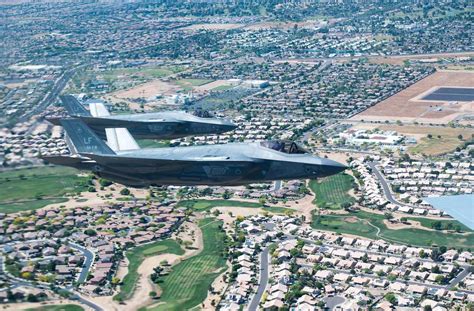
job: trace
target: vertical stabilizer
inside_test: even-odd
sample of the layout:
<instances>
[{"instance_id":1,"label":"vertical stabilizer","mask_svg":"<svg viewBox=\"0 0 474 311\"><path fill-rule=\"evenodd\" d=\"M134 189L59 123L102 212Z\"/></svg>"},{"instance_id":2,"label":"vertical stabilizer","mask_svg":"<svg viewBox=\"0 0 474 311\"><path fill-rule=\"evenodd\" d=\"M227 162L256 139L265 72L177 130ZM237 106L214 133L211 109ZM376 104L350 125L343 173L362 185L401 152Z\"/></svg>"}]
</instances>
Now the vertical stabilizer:
<instances>
[{"instance_id":1,"label":"vertical stabilizer","mask_svg":"<svg viewBox=\"0 0 474 311\"><path fill-rule=\"evenodd\" d=\"M130 133L127 128L106 128L105 131L107 139L107 143L113 151L135 150L140 148ZM104 104L100 102L90 103L89 105L91 113L93 117L100 117L109 116L110 114Z\"/></svg>"}]
</instances>

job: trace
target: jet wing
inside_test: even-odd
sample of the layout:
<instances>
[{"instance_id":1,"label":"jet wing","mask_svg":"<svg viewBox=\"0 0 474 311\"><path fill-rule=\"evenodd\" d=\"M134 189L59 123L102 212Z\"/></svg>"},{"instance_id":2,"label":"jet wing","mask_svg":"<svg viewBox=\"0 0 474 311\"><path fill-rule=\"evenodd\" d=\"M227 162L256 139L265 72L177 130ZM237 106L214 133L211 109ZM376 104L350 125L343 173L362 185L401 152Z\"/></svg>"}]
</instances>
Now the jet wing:
<instances>
[{"instance_id":1,"label":"jet wing","mask_svg":"<svg viewBox=\"0 0 474 311\"><path fill-rule=\"evenodd\" d=\"M437 209L441 210L448 214L452 217L468 227L472 230L474 230L474 195L454 195L452 196L429 197L422 199Z\"/></svg>"},{"instance_id":2,"label":"jet wing","mask_svg":"<svg viewBox=\"0 0 474 311\"><path fill-rule=\"evenodd\" d=\"M90 158L76 156L64 155L60 155L58 156L42 156L41 158L45 161L52 164L65 166L72 167L78 169L91 169L96 163L95 161L90 159Z\"/></svg>"}]
</instances>

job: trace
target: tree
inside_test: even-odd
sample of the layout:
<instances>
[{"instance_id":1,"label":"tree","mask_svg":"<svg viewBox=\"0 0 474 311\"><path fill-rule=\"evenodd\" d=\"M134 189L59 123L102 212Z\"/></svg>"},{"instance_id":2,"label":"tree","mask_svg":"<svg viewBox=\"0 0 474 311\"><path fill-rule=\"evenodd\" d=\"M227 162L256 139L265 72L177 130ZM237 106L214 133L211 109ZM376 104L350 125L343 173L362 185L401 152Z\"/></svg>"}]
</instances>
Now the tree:
<instances>
[{"instance_id":1,"label":"tree","mask_svg":"<svg viewBox=\"0 0 474 311\"><path fill-rule=\"evenodd\" d=\"M459 140L463 140L463 136L460 134L459 133L458 138Z\"/></svg>"},{"instance_id":2,"label":"tree","mask_svg":"<svg viewBox=\"0 0 474 311\"><path fill-rule=\"evenodd\" d=\"M37 296L32 294L33 293L29 293L27 296L27 301L30 302L38 302L39 300Z\"/></svg>"},{"instance_id":3,"label":"tree","mask_svg":"<svg viewBox=\"0 0 474 311\"><path fill-rule=\"evenodd\" d=\"M96 236L97 234L97 232L95 230L91 229L87 229L83 232L87 235L90 236Z\"/></svg>"},{"instance_id":4,"label":"tree","mask_svg":"<svg viewBox=\"0 0 474 311\"><path fill-rule=\"evenodd\" d=\"M393 305L395 305L397 303L397 299L395 295L394 294L390 292L385 295L385 299L390 303Z\"/></svg>"},{"instance_id":5,"label":"tree","mask_svg":"<svg viewBox=\"0 0 474 311\"><path fill-rule=\"evenodd\" d=\"M435 282L439 284L444 284L445 280L445 277L442 275L438 275L437 277L436 275Z\"/></svg>"},{"instance_id":6,"label":"tree","mask_svg":"<svg viewBox=\"0 0 474 311\"><path fill-rule=\"evenodd\" d=\"M121 195L130 195L130 190L127 188L123 188L120 192Z\"/></svg>"},{"instance_id":7,"label":"tree","mask_svg":"<svg viewBox=\"0 0 474 311\"><path fill-rule=\"evenodd\" d=\"M429 134L426 136L430 139L432 139L433 135L432 137L432 134Z\"/></svg>"},{"instance_id":8,"label":"tree","mask_svg":"<svg viewBox=\"0 0 474 311\"><path fill-rule=\"evenodd\" d=\"M266 202L266 198L263 196L262 195L259 199L259 203L264 206L265 206Z\"/></svg>"},{"instance_id":9,"label":"tree","mask_svg":"<svg viewBox=\"0 0 474 311\"><path fill-rule=\"evenodd\" d=\"M393 214L389 212L385 212L384 215L385 218L389 220L393 218Z\"/></svg>"},{"instance_id":10,"label":"tree","mask_svg":"<svg viewBox=\"0 0 474 311\"><path fill-rule=\"evenodd\" d=\"M435 221L431 223L431 227L436 230L441 230L442 228L442 222L440 221Z\"/></svg>"},{"instance_id":11,"label":"tree","mask_svg":"<svg viewBox=\"0 0 474 311\"><path fill-rule=\"evenodd\" d=\"M149 294L150 297L154 299L155 297L156 299L157 295L156 291L150 291Z\"/></svg>"},{"instance_id":12,"label":"tree","mask_svg":"<svg viewBox=\"0 0 474 311\"><path fill-rule=\"evenodd\" d=\"M118 283L119 285L121 281L120 278L116 277L113 277L111 281L111 284L114 286L118 285Z\"/></svg>"}]
</instances>

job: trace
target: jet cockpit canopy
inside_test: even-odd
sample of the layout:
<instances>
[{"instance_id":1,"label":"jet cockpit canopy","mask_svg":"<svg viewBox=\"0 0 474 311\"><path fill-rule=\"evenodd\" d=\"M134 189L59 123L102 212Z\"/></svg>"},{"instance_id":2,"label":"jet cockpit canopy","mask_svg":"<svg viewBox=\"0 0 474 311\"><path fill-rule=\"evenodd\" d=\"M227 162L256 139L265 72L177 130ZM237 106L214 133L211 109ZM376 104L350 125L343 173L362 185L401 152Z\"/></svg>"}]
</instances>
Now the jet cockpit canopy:
<instances>
[{"instance_id":1,"label":"jet cockpit canopy","mask_svg":"<svg viewBox=\"0 0 474 311\"><path fill-rule=\"evenodd\" d=\"M196 108L198 109L194 110L193 115L202 118L212 118L214 117L211 112L208 111L201 108Z\"/></svg>"},{"instance_id":2,"label":"jet cockpit canopy","mask_svg":"<svg viewBox=\"0 0 474 311\"><path fill-rule=\"evenodd\" d=\"M263 147L275 150L276 151L285 153L290 154L304 154L309 153L307 150L300 145L293 141L287 140L274 140L270 141L263 141L259 144Z\"/></svg>"}]
</instances>

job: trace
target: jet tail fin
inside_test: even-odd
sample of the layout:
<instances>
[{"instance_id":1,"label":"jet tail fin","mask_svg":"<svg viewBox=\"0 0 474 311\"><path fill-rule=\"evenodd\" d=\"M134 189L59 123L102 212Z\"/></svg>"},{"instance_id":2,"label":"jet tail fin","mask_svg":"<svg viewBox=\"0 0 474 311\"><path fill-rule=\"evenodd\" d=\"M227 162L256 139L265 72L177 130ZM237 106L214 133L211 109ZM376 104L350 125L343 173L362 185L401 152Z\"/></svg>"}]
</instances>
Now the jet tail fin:
<instances>
[{"instance_id":1,"label":"jet tail fin","mask_svg":"<svg viewBox=\"0 0 474 311\"><path fill-rule=\"evenodd\" d=\"M82 120L78 119L61 119L61 124L65 130L70 140L79 154L83 153L105 155L112 155L116 154L113 150L90 129Z\"/></svg>"},{"instance_id":2,"label":"jet tail fin","mask_svg":"<svg viewBox=\"0 0 474 311\"><path fill-rule=\"evenodd\" d=\"M134 138L126 128L106 128L105 131L108 145L115 151L132 150L140 149L140 148ZM90 103L89 105L91 113L93 117L102 117L111 115L103 103L98 102L96 103Z\"/></svg>"},{"instance_id":3,"label":"jet tail fin","mask_svg":"<svg viewBox=\"0 0 474 311\"><path fill-rule=\"evenodd\" d=\"M74 96L70 95L61 95L60 98L65 108L70 116L90 116L90 113Z\"/></svg>"}]
</instances>

